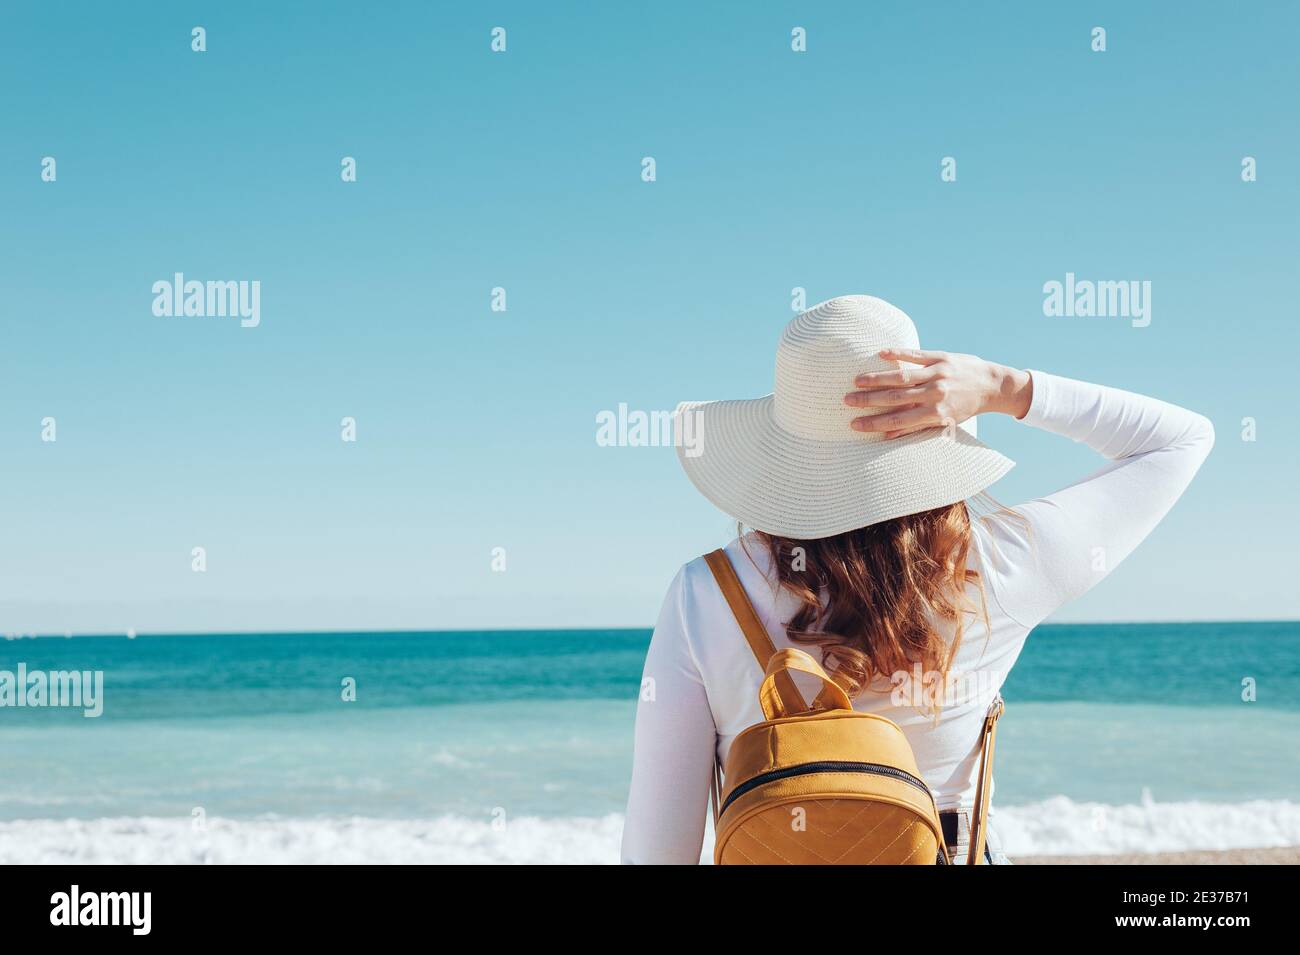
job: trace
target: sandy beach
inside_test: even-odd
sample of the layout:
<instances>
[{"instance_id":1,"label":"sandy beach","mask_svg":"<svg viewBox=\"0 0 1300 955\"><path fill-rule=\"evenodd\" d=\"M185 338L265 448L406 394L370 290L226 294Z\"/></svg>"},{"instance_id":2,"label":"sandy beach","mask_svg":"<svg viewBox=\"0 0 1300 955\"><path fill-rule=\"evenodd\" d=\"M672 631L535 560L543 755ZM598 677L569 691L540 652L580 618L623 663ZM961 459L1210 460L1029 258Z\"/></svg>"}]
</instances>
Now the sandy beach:
<instances>
[{"instance_id":1,"label":"sandy beach","mask_svg":"<svg viewBox=\"0 0 1300 955\"><path fill-rule=\"evenodd\" d=\"M1300 847L1283 847L1279 848L1265 848L1152 853L1137 853L1091 856L1027 856L1012 859L1015 864L1030 865L1225 865L1229 864L1268 865L1291 865L1300 864Z\"/></svg>"}]
</instances>

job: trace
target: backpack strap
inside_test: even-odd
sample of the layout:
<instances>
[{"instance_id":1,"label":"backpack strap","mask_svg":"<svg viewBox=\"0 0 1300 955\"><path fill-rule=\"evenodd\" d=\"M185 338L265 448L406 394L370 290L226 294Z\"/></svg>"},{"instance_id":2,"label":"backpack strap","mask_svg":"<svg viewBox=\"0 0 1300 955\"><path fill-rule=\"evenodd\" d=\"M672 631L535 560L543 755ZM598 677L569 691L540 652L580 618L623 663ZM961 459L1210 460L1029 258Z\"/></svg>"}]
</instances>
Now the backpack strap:
<instances>
[{"instance_id":1,"label":"backpack strap","mask_svg":"<svg viewBox=\"0 0 1300 955\"><path fill-rule=\"evenodd\" d=\"M757 615L728 557L721 548L705 555L705 559L762 672L766 675L768 662L777 652L766 629ZM716 827L720 813L723 785L721 762L715 752L710 792L713 820ZM783 671L775 677L779 692L786 700L803 702L803 698L789 673Z\"/></svg>"},{"instance_id":2,"label":"backpack strap","mask_svg":"<svg viewBox=\"0 0 1300 955\"><path fill-rule=\"evenodd\" d=\"M744 589L730 560L722 548L705 555L705 559L760 668L766 676L771 659L777 654L777 650ZM793 710L807 710L806 702L788 671L783 669L775 674L773 680L778 695ZM721 764L715 753L710 795L715 825L719 817L723 785ZM832 686L827 686L817 698L814 705L829 709L832 699ZM843 691L836 685L833 689L843 696Z\"/></svg>"},{"instance_id":3,"label":"backpack strap","mask_svg":"<svg viewBox=\"0 0 1300 955\"><path fill-rule=\"evenodd\" d=\"M757 615L725 551L719 549L705 555L705 559L762 672L766 674L769 661L778 652L765 627ZM783 699L797 704L805 702L789 673L782 671L776 677L777 688Z\"/></svg>"},{"instance_id":4,"label":"backpack strap","mask_svg":"<svg viewBox=\"0 0 1300 955\"><path fill-rule=\"evenodd\" d=\"M984 722L980 744L981 752L979 777L977 785L969 842L968 864L973 865L982 862L985 850L988 812L991 795L991 781L997 722L1006 709L1000 693L991 705Z\"/></svg>"}]
</instances>

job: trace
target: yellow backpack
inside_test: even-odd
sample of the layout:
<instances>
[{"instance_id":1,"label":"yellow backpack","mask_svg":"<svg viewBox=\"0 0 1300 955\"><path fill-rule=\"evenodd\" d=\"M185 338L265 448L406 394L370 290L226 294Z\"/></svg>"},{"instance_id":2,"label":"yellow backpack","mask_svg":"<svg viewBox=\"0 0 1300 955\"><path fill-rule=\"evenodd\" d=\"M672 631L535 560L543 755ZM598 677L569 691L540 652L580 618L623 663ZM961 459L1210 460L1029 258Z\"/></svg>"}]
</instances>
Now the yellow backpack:
<instances>
[{"instance_id":1,"label":"yellow backpack","mask_svg":"<svg viewBox=\"0 0 1300 955\"><path fill-rule=\"evenodd\" d=\"M807 652L792 648L777 651L750 602L725 552L717 549L705 558L745 637L765 673L759 696L765 720L745 730L734 739L725 765L725 788L715 762L713 795L715 840L714 860L718 864L950 864L942 823L930 790L920 776L912 750L900 726L883 717L854 711L846 693ZM995 728L1003 706L998 698L985 719L975 817L971 825L969 863L983 862ZM793 682L791 670L815 675L824 687L810 708Z\"/></svg>"}]
</instances>

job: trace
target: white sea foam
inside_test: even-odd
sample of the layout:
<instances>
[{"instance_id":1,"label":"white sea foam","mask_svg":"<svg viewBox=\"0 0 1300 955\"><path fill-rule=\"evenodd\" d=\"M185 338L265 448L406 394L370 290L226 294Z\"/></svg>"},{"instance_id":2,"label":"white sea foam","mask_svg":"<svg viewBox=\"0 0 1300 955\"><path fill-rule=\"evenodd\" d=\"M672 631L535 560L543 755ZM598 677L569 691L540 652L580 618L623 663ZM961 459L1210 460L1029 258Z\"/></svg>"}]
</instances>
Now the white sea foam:
<instances>
[{"instance_id":1,"label":"white sea foam","mask_svg":"<svg viewBox=\"0 0 1300 955\"><path fill-rule=\"evenodd\" d=\"M1113 805L1073 801L1062 795L1036 804L997 808L994 823L1009 855L1074 855L1295 846L1300 845L1300 804L1284 800L1257 800L1235 803L1179 802L1157 803L1148 799L1139 804Z\"/></svg>"},{"instance_id":2,"label":"white sea foam","mask_svg":"<svg viewBox=\"0 0 1300 955\"><path fill-rule=\"evenodd\" d=\"M623 817L613 814L598 818L518 818L496 827L489 821L447 816L424 820L393 820L370 818L288 819L207 819L206 829L194 830L190 820L150 817L83 820L25 820L0 823L0 864L82 863L222 864L229 863L611 863L617 861ZM999 808L995 821L1009 855L1084 854L1267 847L1300 845L1300 803L1264 800L1230 804L1191 802L1115 806L1074 802L1063 796L1026 806Z\"/></svg>"},{"instance_id":3,"label":"white sea foam","mask_svg":"<svg viewBox=\"0 0 1300 955\"><path fill-rule=\"evenodd\" d=\"M601 818L515 819L496 827L492 822L452 816L423 820L394 820L371 818L289 819L285 818L245 819L208 818L204 829L196 830L188 818L129 817L88 820L23 820L0 823L0 865L62 863L91 864L210 864L453 863L472 864L616 862L623 818L613 814Z\"/></svg>"}]
</instances>

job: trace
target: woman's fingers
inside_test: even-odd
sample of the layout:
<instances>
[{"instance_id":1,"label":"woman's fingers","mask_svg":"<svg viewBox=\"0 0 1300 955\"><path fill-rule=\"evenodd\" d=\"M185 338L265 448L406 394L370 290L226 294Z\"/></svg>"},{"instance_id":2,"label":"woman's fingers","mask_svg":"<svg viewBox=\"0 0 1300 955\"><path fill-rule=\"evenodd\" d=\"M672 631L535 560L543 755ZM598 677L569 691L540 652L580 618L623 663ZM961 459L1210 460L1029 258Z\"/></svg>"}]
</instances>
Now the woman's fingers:
<instances>
[{"instance_id":1,"label":"woman's fingers","mask_svg":"<svg viewBox=\"0 0 1300 955\"><path fill-rule=\"evenodd\" d=\"M949 357L948 353L941 351L931 351L916 349L884 349L879 352L879 357L888 360L906 361L912 364L927 366L943 361Z\"/></svg>"},{"instance_id":2,"label":"woman's fingers","mask_svg":"<svg viewBox=\"0 0 1300 955\"><path fill-rule=\"evenodd\" d=\"M881 372L865 373L856 377L854 383L856 387L865 389L884 388L889 388L919 384L932 380L937 372L928 368L908 366Z\"/></svg>"},{"instance_id":3,"label":"woman's fingers","mask_svg":"<svg viewBox=\"0 0 1300 955\"><path fill-rule=\"evenodd\" d=\"M858 408L907 406L919 404L931 397L929 385L921 385L907 388L895 388L850 392L844 396L844 403L849 406Z\"/></svg>"},{"instance_id":4,"label":"woman's fingers","mask_svg":"<svg viewBox=\"0 0 1300 955\"><path fill-rule=\"evenodd\" d=\"M933 429L937 425L928 424L920 426L916 426L911 428L894 431L885 432L884 437L890 440L914 433Z\"/></svg>"},{"instance_id":5,"label":"woman's fingers","mask_svg":"<svg viewBox=\"0 0 1300 955\"><path fill-rule=\"evenodd\" d=\"M944 418L939 409L945 406L951 386L947 381L948 367L934 367L952 358L947 352L912 349L886 349L877 353L881 359L908 363L902 367L859 375L855 379L855 386L861 390L848 393L843 400L847 406L855 408L882 408L890 410L853 419L851 425L854 430L881 434L888 439L942 426Z\"/></svg>"},{"instance_id":6,"label":"woman's fingers","mask_svg":"<svg viewBox=\"0 0 1300 955\"><path fill-rule=\"evenodd\" d=\"M860 417L853 419L851 425L854 430L862 432L885 433L909 431L939 426L942 422L938 414L933 407L923 406L914 406L907 409Z\"/></svg>"}]
</instances>

